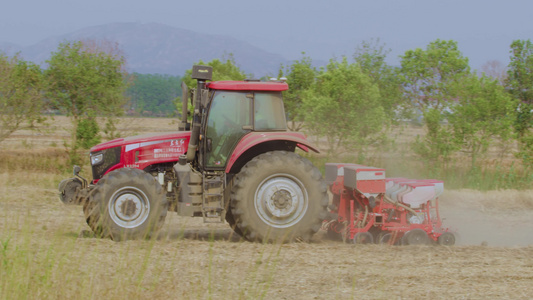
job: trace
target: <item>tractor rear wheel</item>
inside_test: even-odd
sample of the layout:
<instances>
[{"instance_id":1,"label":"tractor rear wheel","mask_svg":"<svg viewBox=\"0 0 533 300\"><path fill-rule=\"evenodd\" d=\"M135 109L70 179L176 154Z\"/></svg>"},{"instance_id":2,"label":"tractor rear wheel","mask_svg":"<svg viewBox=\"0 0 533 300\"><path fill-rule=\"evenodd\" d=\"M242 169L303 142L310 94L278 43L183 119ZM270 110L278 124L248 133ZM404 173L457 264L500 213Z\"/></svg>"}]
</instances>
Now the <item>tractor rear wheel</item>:
<instances>
[{"instance_id":1,"label":"tractor rear wheel","mask_svg":"<svg viewBox=\"0 0 533 300\"><path fill-rule=\"evenodd\" d=\"M240 230L240 228L236 226L236 224L234 216L232 214L231 209L229 209L226 214L225 217L225 219L228 223L233 231L237 234L242 237L243 235L243 234Z\"/></svg>"},{"instance_id":2,"label":"tractor rear wheel","mask_svg":"<svg viewBox=\"0 0 533 300\"><path fill-rule=\"evenodd\" d=\"M273 151L259 155L247 163L236 176L235 182L232 189L230 206L232 215L234 219L237 233L242 233L243 237L250 241L289 242L296 240L308 241L314 233L318 231L327 214L326 207L328 203L327 188L320 172L311 162L292 152L280 151Z\"/></svg>"},{"instance_id":3,"label":"tractor rear wheel","mask_svg":"<svg viewBox=\"0 0 533 300\"><path fill-rule=\"evenodd\" d=\"M87 223L96 235L102 237L109 237L116 241L127 239L134 239L147 237L161 228L164 222L168 208L165 192L153 176L139 169L122 168L111 172L98 181L90 198L84 205L84 212Z\"/></svg>"}]
</instances>

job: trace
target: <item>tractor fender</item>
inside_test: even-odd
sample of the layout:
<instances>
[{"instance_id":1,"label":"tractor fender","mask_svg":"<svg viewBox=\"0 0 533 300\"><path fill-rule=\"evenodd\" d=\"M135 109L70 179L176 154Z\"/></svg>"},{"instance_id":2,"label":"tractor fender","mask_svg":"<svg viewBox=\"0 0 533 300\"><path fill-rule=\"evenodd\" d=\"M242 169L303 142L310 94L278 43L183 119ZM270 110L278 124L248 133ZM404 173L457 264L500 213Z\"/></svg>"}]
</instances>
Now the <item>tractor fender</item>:
<instances>
[{"instance_id":1,"label":"tractor fender","mask_svg":"<svg viewBox=\"0 0 533 300\"><path fill-rule=\"evenodd\" d=\"M313 145L308 141L303 133L297 132L250 132L243 137L239 142L235 148L229 160L225 170L226 173L229 173L234 163L238 160L241 155L251 148L262 143L274 141L284 141L293 142L301 149L306 152L308 152L310 148L313 152L319 153L318 148Z\"/></svg>"}]
</instances>

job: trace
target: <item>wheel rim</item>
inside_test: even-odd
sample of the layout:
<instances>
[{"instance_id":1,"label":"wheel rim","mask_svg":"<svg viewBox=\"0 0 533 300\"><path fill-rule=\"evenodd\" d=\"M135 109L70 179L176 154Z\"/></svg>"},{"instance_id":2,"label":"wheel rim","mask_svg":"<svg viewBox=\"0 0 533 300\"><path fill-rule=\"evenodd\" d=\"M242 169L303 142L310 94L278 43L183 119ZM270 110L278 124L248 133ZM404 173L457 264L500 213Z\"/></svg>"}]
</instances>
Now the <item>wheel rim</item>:
<instances>
[{"instance_id":1,"label":"wheel rim","mask_svg":"<svg viewBox=\"0 0 533 300\"><path fill-rule=\"evenodd\" d=\"M273 227L278 228L284 228L289 227L297 223L306 213L308 206L308 194L302 182L292 175L286 174L274 174L263 180L259 185L256 191L254 199L254 205L257 213L261 220Z\"/></svg>"},{"instance_id":2,"label":"wheel rim","mask_svg":"<svg viewBox=\"0 0 533 300\"><path fill-rule=\"evenodd\" d=\"M148 217L150 210L150 204L146 195L142 190L134 187L123 187L115 192L112 196L108 206L111 219L118 225L125 228L134 228L144 223Z\"/></svg>"}]
</instances>

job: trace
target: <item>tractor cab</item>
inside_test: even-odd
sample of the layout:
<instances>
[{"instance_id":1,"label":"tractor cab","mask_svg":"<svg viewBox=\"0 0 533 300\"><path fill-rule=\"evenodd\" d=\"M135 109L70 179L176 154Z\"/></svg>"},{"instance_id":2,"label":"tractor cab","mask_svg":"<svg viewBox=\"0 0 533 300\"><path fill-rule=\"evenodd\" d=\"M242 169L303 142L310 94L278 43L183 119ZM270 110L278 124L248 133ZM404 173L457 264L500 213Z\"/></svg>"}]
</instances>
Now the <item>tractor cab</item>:
<instances>
[{"instance_id":1,"label":"tractor cab","mask_svg":"<svg viewBox=\"0 0 533 300\"><path fill-rule=\"evenodd\" d=\"M288 88L287 84L279 82L233 82L214 82L206 84L210 92L207 112L202 119L202 137L200 143L200 153L199 162L207 169L223 169L226 165L231 154L240 140L247 134L253 131L258 132L287 131L287 127L281 93Z\"/></svg>"},{"instance_id":2,"label":"tractor cab","mask_svg":"<svg viewBox=\"0 0 533 300\"><path fill-rule=\"evenodd\" d=\"M187 121L187 114L182 114L181 130L192 128L191 139L187 153L187 162L193 162L201 170L215 171L222 170L229 171L228 164L237 147L244 138L252 133L265 132L263 133L283 132L287 131L284 107L282 99L282 92L288 89L288 85L283 81L260 82L255 80L239 81L219 81L209 82L212 77L212 68L208 66L193 66L192 78L197 80L197 88L189 95L195 100L192 126ZM182 83L183 97L183 111L187 111L187 106L189 93L186 86ZM293 151L295 149L285 149Z\"/></svg>"}]
</instances>

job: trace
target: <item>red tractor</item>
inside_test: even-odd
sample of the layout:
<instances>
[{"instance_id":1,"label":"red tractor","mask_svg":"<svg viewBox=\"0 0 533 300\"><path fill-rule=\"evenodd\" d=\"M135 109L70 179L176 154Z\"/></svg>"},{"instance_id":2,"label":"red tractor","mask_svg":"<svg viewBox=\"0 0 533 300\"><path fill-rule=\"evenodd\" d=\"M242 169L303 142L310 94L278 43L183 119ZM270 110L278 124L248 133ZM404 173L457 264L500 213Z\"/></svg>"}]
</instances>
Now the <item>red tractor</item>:
<instances>
[{"instance_id":1,"label":"red tractor","mask_svg":"<svg viewBox=\"0 0 533 300\"><path fill-rule=\"evenodd\" d=\"M179 131L155 135L145 135L116 139L93 147L90 152L92 180L87 180L79 175L80 167L74 166L74 177L62 181L59 186L60 198L64 203L82 204L87 223L96 235L116 240L140 238L156 232L162 225L168 211L176 211L180 216L203 217L204 222L228 222L235 232L250 241L282 241L307 240L321 228L321 223L325 219L328 202L327 187L319 170L306 159L295 153L296 148L318 152L306 139L304 134L287 131L282 94L289 87L285 82L233 81L206 82L212 79L212 67L193 66L192 78L197 80L197 88L191 93L194 106L192 125L187 122L187 105L189 93L183 84L183 111Z\"/></svg>"}]
</instances>

